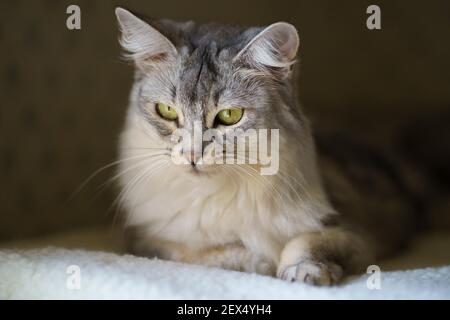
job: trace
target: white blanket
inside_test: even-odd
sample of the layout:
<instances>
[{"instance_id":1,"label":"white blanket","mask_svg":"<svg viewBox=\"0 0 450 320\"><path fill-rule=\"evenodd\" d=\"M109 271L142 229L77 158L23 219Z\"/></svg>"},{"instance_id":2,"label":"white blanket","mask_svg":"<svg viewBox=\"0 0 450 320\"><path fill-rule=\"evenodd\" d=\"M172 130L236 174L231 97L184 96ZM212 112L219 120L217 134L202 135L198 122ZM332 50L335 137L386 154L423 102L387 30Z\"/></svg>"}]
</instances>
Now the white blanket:
<instances>
[{"instance_id":1,"label":"white blanket","mask_svg":"<svg viewBox=\"0 0 450 320\"><path fill-rule=\"evenodd\" d=\"M450 299L450 263L446 266L396 271L383 271L385 267L381 267L380 288L376 290L377 278L368 274L355 277L338 286L329 288L319 288L297 283L289 283L270 277L184 264L97 251L60 249L51 247L39 249L0 249L0 299L181 299L314 299L318 298L329 299ZM433 246L437 251L446 248L450 251L448 243ZM386 264L386 268L395 269L394 265L400 265L404 258L395 263Z\"/></svg>"}]
</instances>

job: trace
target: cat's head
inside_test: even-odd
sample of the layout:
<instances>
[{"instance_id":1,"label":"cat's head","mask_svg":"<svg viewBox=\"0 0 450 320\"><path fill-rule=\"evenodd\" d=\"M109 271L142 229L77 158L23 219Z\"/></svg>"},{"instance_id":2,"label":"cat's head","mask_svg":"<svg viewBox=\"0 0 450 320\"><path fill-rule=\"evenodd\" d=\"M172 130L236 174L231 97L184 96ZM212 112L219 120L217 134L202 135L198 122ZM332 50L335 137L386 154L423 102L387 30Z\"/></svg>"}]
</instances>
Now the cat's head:
<instances>
[{"instance_id":1,"label":"cat's head","mask_svg":"<svg viewBox=\"0 0 450 320\"><path fill-rule=\"evenodd\" d=\"M296 105L293 72L299 44L299 38L295 27L285 22L279 22L266 27L241 28L214 24L198 25L192 22L181 23L167 20L152 20L137 16L119 7L116 12L122 34L120 42L125 52L126 57L133 61L136 69L134 86L132 91L130 111L140 123L149 140L144 144L150 148L156 144L171 150L179 143L173 137L174 133L181 129L191 135L199 128L203 132L208 129L214 129L217 136L226 138L229 132L244 132L249 129L287 129L297 126L302 120L302 116ZM210 143L206 141L197 149L193 143L191 148L184 149L183 156L193 168L198 169Z\"/></svg>"}]
</instances>

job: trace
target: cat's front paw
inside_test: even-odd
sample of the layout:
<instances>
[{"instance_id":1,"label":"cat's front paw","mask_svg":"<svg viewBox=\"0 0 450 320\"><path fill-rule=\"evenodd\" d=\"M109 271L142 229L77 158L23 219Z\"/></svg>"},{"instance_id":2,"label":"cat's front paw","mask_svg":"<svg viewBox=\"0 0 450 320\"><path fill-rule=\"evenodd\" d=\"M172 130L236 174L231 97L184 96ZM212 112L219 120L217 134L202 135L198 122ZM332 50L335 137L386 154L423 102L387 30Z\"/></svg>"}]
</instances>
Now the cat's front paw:
<instances>
[{"instance_id":1,"label":"cat's front paw","mask_svg":"<svg viewBox=\"0 0 450 320\"><path fill-rule=\"evenodd\" d=\"M336 284L342 279L343 273L342 267L334 263L326 263L309 259L304 259L292 265L281 266L278 268L277 275L281 279L293 282L295 281L318 286L328 286Z\"/></svg>"}]
</instances>

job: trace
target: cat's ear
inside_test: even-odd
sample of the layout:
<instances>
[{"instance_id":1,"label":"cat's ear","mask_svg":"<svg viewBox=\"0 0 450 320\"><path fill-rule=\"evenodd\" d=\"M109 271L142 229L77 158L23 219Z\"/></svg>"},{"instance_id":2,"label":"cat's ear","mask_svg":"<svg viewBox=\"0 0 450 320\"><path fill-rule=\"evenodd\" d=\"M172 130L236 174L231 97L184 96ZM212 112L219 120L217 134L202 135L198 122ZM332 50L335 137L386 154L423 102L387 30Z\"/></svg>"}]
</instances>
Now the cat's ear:
<instances>
[{"instance_id":1,"label":"cat's ear","mask_svg":"<svg viewBox=\"0 0 450 320\"><path fill-rule=\"evenodd\" d=\"M291 24L284 22L277 22L267 27L255 36L238 54L234 59L236 61L244 61L252 67L258 70L272 71L284 77L289 74L295 61L299 45L299 37L296 28Z\"/></svg>"},{"instance_id":2,"label":"cat's ear","mask_svg":"<svg viewBox=\"0 0 450 320\"><path fill-rule=\"evenodd\" d=\"M118 7L115 11L122 34L120 40L120 44L126 52L125 57L134 60L137 66L146 69L160 63L173 59L177 54L177 50L173 43L160 32L149 24L123 8Z\"/></svg>"}]
</instances>

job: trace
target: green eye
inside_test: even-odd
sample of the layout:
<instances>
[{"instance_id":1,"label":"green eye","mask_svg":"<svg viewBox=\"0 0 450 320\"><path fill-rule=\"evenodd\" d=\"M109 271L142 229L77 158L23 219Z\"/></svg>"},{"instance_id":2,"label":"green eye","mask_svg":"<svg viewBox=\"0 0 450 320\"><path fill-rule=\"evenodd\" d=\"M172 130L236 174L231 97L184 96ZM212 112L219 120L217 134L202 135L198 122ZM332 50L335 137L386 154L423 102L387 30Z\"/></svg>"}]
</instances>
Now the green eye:
<instances>
[{"instance_id":1,"label":"green eye","mask_svg":"<svg viewBox=\"0 0 450 320\"><path fill-rule=\"evenodd\" d=\"M217 119L221 124L229 126L237 123L242 119L243 113L243 109L233 108L229 109L225 109L221 111L217 114Z\"/></svg>"},{"instance_id":2,"label":"green eye","mask_svg":"<svg viewBox=\"0 0 450 320\"><path fill-rule=\"evenodd\" d=\"M161 103L157 103L156 106L157 113L163 118L167 120L172 121L176 120L178 117L176 110L169 106L165 104Z\"/></svg>"}]
</instances>

